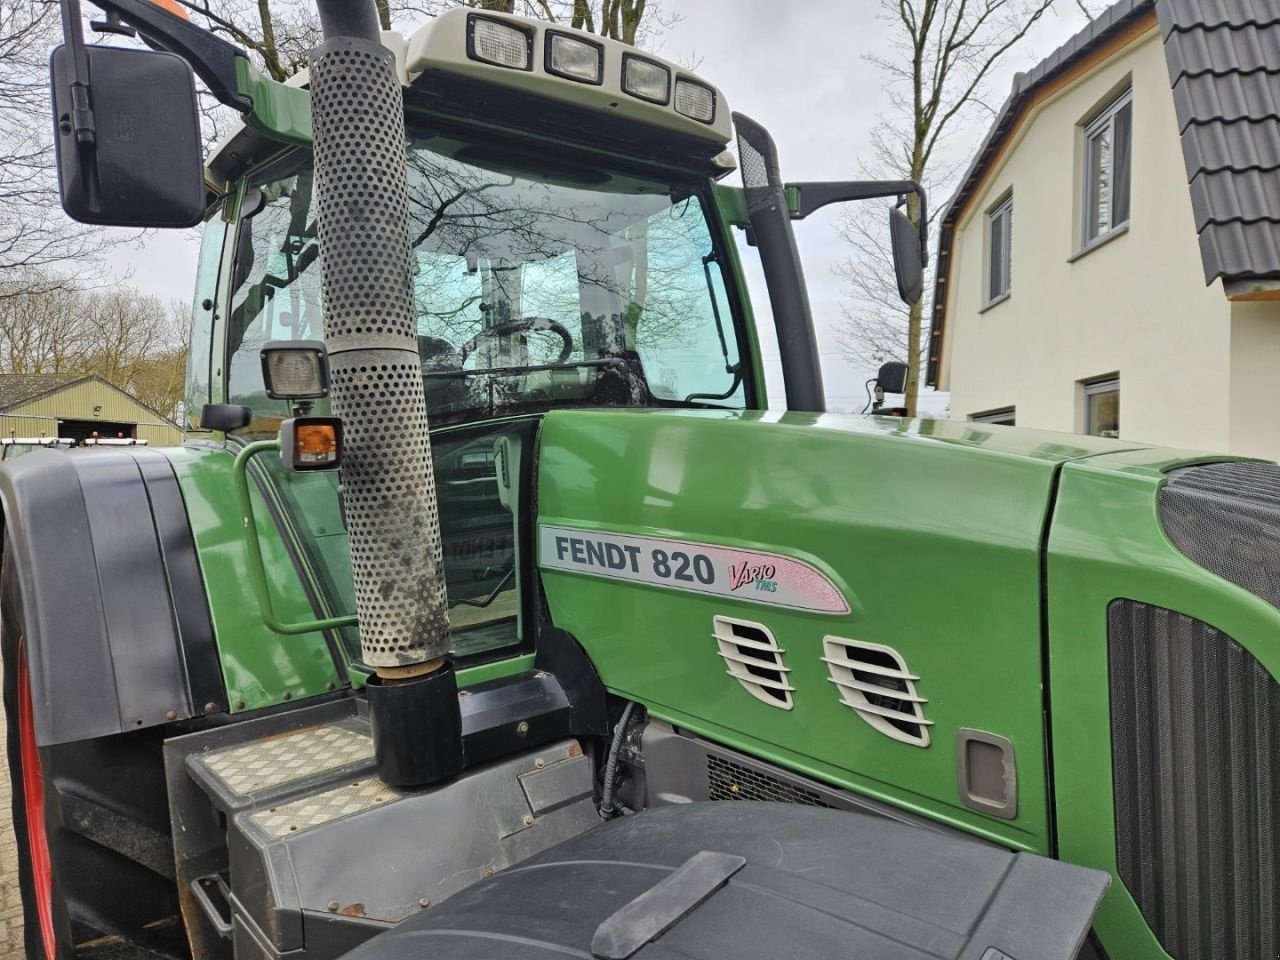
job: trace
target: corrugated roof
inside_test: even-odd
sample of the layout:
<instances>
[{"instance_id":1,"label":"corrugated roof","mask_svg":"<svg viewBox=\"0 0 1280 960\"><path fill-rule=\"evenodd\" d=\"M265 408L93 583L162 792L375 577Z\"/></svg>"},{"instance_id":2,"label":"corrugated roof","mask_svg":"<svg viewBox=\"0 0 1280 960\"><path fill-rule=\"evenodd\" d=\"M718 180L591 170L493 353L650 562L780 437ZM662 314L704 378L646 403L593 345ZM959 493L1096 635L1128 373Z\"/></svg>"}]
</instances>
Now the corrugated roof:
<instances>
[{"instance_id":1,"label":"corrugated roof","mask_svg":"<svg viewBox=\"0 0 1280 960\"><path fill-rule=\"evenodd\" d=\"M1207 284L1220 277L1228 287L1266 280L1280 280L1280 3L1275 0L1158 0L1157 6Z\"/></svg>"},{"instance_id":2,"label":"corrugated roof","mask_svg":"<svg viewBox=\"0 0 1280 960\"><path fill-rule=\"evenodd\" d=\"M1280 281L1280 0L1120 0L1028 73L1016 76L1011 93L943 215L926 383L937 385L946 308L945 285L956 220L1035 90L1154 7L1161 31L1207 284L1221 277L1228 290L1259 281Z\"/></svg>"},{"instance_id":3,"label":"corrugated roof","mask_svg":"<svg viewBox=\"0 0 1280 960\"><path fill-rule=\"evenodd\" d=\"M24 403L36 397L87 379L89 375L82 374L0 374L0 410Z\"/></svg>"}]
</instances>

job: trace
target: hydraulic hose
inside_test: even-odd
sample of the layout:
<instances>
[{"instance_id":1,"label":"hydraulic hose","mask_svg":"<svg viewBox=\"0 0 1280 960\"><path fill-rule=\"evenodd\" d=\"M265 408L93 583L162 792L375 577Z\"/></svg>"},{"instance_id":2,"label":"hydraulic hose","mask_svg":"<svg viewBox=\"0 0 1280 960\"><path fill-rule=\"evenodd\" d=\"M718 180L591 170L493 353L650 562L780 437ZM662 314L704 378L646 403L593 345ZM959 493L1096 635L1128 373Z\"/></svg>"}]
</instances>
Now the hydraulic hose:
<instances>
[{"instance_id":1,"label":"hydraulic hose","mask_svg":"<svg viewBox=\"0 0 1280 960\"><path fill-rule=\"evenodd\" d=\"M611 819L615 813L613 798L616 787L618 759L623 739L633 711L637 704L629 700L615 728L608 755L605 769L601 803L599 811L602 819Z\"/></svg>"}]
</instances>

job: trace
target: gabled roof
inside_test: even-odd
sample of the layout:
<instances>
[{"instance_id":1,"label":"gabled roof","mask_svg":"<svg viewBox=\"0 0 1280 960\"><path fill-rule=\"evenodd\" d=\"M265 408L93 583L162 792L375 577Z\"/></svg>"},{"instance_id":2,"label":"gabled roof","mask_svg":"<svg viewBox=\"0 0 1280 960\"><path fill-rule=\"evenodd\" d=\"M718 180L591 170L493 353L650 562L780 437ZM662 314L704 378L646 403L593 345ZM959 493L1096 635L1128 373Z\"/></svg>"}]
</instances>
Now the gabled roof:
<instances>
[{"instance_id":1,"label":"gabled roof","mask_svg":"<svg viewBox=\"0 0 1280 960\"><path fill-rule=\"evenodd\" d=\"M90 375L82 374L0 374L0 411L26 403L36 398L90 378Z\"/></svg>"},{"instance_id":2,"label":"gabled roof","mask_svg":"<svg viewBox=\"0 0 1280 960\"><path fill-rule=\"evenodd\" d=\"M1262 280L1280 280L1280 4L1274 0L1159 0L1157 7L1207 284L1221 277L1229 294Z\"/></svg>"},{"instance_id":3,"label":"gabled roof","mask_svg":"<svg viewBox=\"0 0 1280 960\"><path fill-rule=\"evenodd\" d=\"M1162 35L1207 284L1221 277L1229 295L1260 281L1280 282L1280 0L1119 0L1032 70L1015 77L1013 88L942 217L926 382L935 386L939 377L946 305L945 287L956 223L1038 90L1080 64L1098 49L1123 35L1155 10Z\"/></svg>"}]
</instances>

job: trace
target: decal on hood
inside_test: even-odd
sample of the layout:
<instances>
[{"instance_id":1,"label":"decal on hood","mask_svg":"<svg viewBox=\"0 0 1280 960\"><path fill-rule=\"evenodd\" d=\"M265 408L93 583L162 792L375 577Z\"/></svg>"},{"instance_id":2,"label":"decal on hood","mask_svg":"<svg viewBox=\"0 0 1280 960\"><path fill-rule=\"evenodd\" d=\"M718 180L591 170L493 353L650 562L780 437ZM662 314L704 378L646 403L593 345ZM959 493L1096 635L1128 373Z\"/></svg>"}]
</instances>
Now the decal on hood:
<instances>
[{"instance_id":1,"label":"decal on hood","mask_svg":"<svg viewBox=\"0 0 1280 960\"><path fill-rule=\"evenodd\" d=\"M783 555L704 543L551 525L539 525L539 555L541 568L639 583L795 609L832 614L849 614L848 602L828 577L809 563Z\"/></svg>"}]
</instances>

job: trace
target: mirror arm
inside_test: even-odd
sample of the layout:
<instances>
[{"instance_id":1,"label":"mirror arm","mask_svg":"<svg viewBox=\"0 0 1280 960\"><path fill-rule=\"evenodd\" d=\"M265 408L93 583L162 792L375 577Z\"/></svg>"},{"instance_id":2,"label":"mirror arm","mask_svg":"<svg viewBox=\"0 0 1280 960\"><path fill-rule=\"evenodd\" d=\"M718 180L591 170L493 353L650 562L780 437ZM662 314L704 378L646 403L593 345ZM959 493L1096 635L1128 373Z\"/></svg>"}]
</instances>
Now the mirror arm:
<instances>
[{"instance_id":1,"label":"mirror arm","mask_svg":"<svg viewBox=\"0 0 1280 960\"><path fill-rule=\"evenodd\" d=\"M804 182L787 185L798 193L798 202L790 217L794 220L802 220L817 210L833 203L856 201L896 196L900 198L909 193L915 193L919 199L920 209L919 228L922 266L928 266L928 221L926 192L918 182L910 180L877 180L873 181L838 181Z\"/></svg>"},{"instance_id":2,"label":"mirror arm","mask_svg":"<svg viewBox=\"0 0 1280 960\"><path fill-rule=\"evenodd\" d=\"M92 147L96 142L96 129L89 90L89 74L83 34L83 27L79 0L61 0L60 6L65 43L70 53L71 70L70 81L72 105L72 123L77 145L81 147Z\"/></svg>"},{"instance_id":3,"label":"mirror arm","mask_svg":"<svg viewBox=\"0 0 1280 960\"><path fill-rule=\"evenodd\" d=\"M94 4L109 14L113 13L159 47L184 58L218 101L242 113L250 113L253 105L251 99L240 92L237 76L236 59L248 59L245 51L187 20L147 0L91 0ZM78 0L63 0L64 6L69 3L78 4Z\"/></svg>"}]
</instances>

